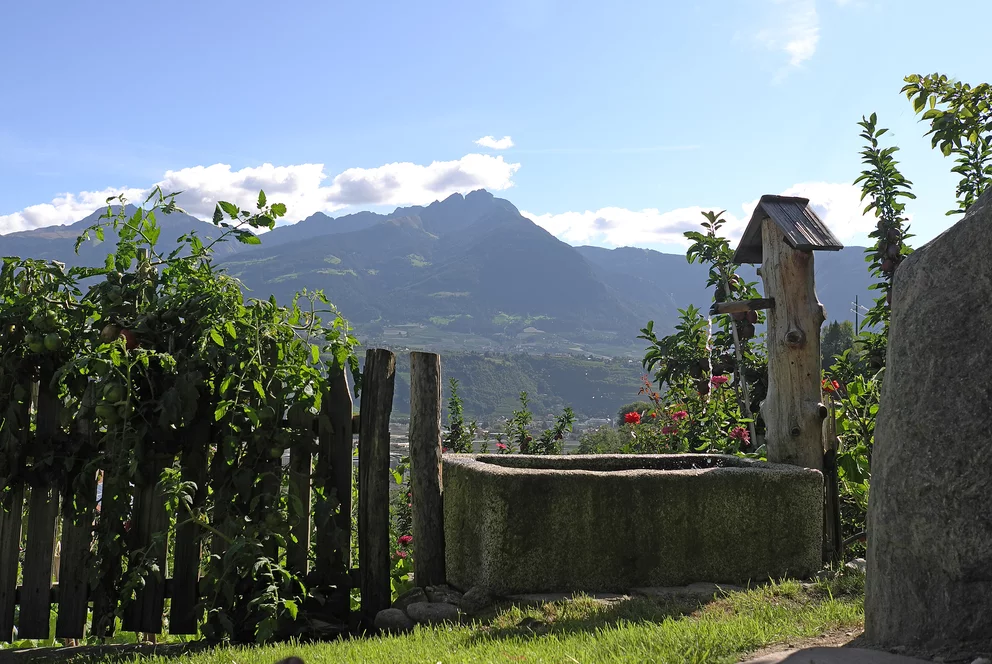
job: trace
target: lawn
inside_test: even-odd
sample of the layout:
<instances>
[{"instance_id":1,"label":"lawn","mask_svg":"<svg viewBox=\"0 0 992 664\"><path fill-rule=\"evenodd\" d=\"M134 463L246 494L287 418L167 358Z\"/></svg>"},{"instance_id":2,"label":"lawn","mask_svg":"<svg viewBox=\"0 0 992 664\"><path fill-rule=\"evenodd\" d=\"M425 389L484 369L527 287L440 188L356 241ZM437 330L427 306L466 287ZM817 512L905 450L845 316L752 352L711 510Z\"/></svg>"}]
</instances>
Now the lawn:
<instances>
[{"instance_id":1,"label":"lawn","mask_svg":"<svg viewBox=\"0 0 992 664\"><path fill-rule=\"evenodd\" d=\"M607 605L587 597L528 608L505 606L484 620L470 624L437 628L417 628L410 635L358 638L315 644L284 644L260 647L222 647L183 654L183 664L271 664L290 655L300 656L307 664L323 662L417 663L496 662L553 662L590 664L600 662L734 662L762 647L817 636L830 631L861 628L863 621L863 578L845 578L827 585L805 586L793 580L732 594L693 611L687 605L637 597ZM175 657L158 655L137 657L141 664L175 664Z\"/></svg>"}]
</instances>

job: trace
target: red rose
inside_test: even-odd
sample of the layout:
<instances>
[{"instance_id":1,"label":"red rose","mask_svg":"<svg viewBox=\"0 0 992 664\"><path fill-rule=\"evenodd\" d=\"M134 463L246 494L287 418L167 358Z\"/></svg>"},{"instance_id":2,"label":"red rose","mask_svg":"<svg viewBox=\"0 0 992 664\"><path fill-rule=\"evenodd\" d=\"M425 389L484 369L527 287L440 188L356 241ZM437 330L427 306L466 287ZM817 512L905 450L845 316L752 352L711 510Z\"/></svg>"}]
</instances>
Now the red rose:
<instances>
[{"instance_id":1,"label":"red rose","mask_svg":"<svg viewBox=\"0 0 992 664\"><path fill-rule=\"evenodd\" d=\"M624 419L626 424L636 424L640 423L641 419L640 413L636 412L630 412L626 414Z\"/></svg>"}]
</instances>

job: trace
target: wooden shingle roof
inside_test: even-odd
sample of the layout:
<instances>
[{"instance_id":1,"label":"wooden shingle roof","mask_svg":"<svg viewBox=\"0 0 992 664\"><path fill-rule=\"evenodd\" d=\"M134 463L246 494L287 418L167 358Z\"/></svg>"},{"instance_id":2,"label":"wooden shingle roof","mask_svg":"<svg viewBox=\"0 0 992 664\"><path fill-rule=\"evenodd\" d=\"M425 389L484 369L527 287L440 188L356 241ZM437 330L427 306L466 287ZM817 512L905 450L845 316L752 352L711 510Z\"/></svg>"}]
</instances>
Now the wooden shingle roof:
<instances>
[{"instance_id":1,"label":"wooden shingle roof","mask_svg":"<svg viewBox=\"0 0 992 664\"><path fill-rule=\"evenodd\" d=\"M805 198L770 195L763 195L759 201L737 248L733 259L736 264L762 262L762 223L764 219L772 218L784 234L786 242L794 249L806 251L823 250L837 251L844 247L830 231L809 205L809 200Z\"/></svg>"}]
</instances>

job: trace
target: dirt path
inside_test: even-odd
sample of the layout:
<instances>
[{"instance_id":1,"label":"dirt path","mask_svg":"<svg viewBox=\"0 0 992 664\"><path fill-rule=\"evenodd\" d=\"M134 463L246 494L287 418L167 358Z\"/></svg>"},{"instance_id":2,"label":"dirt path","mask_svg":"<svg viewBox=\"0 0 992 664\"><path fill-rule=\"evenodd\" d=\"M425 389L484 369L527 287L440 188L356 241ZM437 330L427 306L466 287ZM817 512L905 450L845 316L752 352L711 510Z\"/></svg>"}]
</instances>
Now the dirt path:
<instances>
[{"instance_id":1,"label":"dirt path","mask_svg":"<svg viewBox=\"0 0 992 664\"><path fill-rule=\"evenodd\" d=\"M849 644L863 634L863 628L856 628L843 628L826 632L815 637L792 639L788 641L767 646L748 655L739 661L746 661L789 650L816 647L839 647Z\"/></svg>"}]
</instances>

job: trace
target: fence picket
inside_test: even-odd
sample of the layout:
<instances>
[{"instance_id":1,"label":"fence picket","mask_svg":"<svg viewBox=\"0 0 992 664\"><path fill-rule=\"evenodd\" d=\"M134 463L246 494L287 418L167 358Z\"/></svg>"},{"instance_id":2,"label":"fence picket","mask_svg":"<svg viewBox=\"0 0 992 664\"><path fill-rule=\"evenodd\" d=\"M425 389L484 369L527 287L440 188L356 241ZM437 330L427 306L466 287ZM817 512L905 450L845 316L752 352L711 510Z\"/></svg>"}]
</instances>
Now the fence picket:
<instances>
[{"instance_id":1,"label":"fence picket","mask_svg":"<svg viewBox=\"0 0 992 664\"><path fill-rule=\"evenodd\" d=\"M368 349L364 366L360 418L359 457L359 566L361 577L362 619L367 624L371 624L377 612L389 607L391 599L389 521L389 420L392 407L395 377L395 355L386 349Z\"/></svg>"},{"instance_id":2,"label":"fence picket","mask_svg":"<svg viewBox=\"0 0 992 664\"><path fill-rule=\"evenodd\" d=\"M150 467L145 486L139 488L135 503L132 530L137 547L145 549L144 563L158 566L159 572L149 572L145 578L144 586L140 588L125 614L122 626L127 631L156 634L162 632L165 593L163 584L167 574L167 559L169 527L169 519L165 506L165 497L160 480L163 469L172 464L172 458L162 455L156 457Z\"/></svg>"},{"instance_id":3,"label":"fence picket","mask_svg":"<svg viewBox=\"0 0 992 664\"><path fill-rule=\"evenodd\" d=\"M0 510L0 640L11 642L13 634L16 600L16 590L23 511L24 489L22 484L11 491L9 508Z\"/></svg>"},{"instance_id":4,"label":"fence picket","mask_svg":"<svg viewBox=\"0 0 992 664\"><path fill-rule=\"evenodd\" d=\"M23 582L20 600L19 639L48 639L50 635L50 611L55 537L59 506L59 492L53 487L33 486L30 492L27 537L23 570ZM52 373L46 372L40 377L36 426L36 439L31 449L36 462L53 450L53 439L59 429L59 410L61 405L51 386Z\"/></svg>"},{"instance_id":5,"label":"fence picket","mask_svg":"<svg viewBox=\"0 0 992 664\"><path fill-rule=\"evenodd\" d=\"M10 642L13 635L16 601L17 577L23 520L24 494L24 484L20 484L11 490L8 504L0 507L0 640ZM23 399L14 405L14 412L19 424L17 434L18 444L20 449L16 459L12 459L11 475L17 477L23 464L23 454L26 449L30 426L29 420L30 402L32 391L30 383L22 385Z\"/></svg>"},{"instance_id":6,"label":"fence picket","mask_svg":"<svg viewBox=\"0 0 992 664\"><path fill-rule=\"evenodd\" d=\"M197 634L200 615L197 606L199 595L198 587L203 535L202 527L191 521L189 515L181 512L177 519L179 525L176 531L169 627L170 634ZM190 443L181 460L183 481L191 481L197 485L192 507L194 511L203 506L207 496L207 456L214 410L208 403L204 408L199 408L190 428Z\"/></svg>"},{"instance_id":7,"label":"fence picket","mask_svg":"<svg viewBox=\"0 0 992 664\"><path fill-rule=\"evenodd\" d=\"M67 482L62 504L62 532L60 562L57 580L59 586L58 613L55 631L56 638L80 638L84 637L88 608L88 579L91 554L90 548L93 535L94 513L91 506L96 494L96 474L82 470L85 464L84 460L76 460L75 474ZM75 434L84 441L89 441L93 435L92 422L79 419ZM83 398L86 405L92 405L92 386Z\"/></svg>"},{"instance_id":8,"label":"fence picket","mask_svg":"<svg viewBox=\"0 0 992 664\"><path fill-rule=\"evenodd\" d=\"M289 495L292 539L287 542L287 551L286 555L288 568L302 576L306 576L308 572L308 560L310 548L311 521L310 516L311 494L312 454L309 448L297 443L291 448L289 466Z\"/></svg>"},{"instance_id":9,"label":"fence picket","mask_svg":"<svg viewBox=\"0 0 992 664\"><path fill-rule=\"evenodd\" d=\"M62 532L59 583L58 615L55 632L56 638L83 638L88 608L88 578L93 526L93 512L89 507L81 506L77 510L72 492L63 497L62 510ZM95 495L96 485L95 475L88 473L78 487L79 493L87 493L90 502Z\"/></svg>"}]
</instances>

